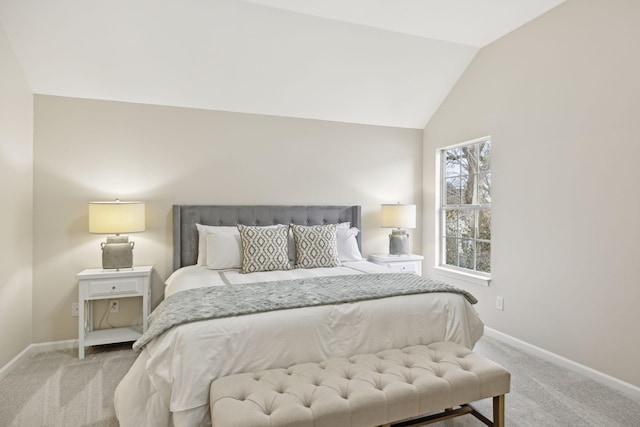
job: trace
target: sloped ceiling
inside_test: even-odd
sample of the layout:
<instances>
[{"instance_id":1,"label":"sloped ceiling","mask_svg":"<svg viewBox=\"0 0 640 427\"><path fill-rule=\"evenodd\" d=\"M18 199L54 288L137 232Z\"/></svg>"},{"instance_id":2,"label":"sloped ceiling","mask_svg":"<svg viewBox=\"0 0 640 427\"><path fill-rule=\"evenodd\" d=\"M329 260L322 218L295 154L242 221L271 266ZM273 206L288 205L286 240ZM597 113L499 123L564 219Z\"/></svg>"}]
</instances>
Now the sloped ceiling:
<instances>
[{"instance_id":1,"label":"sloped ceiling","mask_svg":"<svg viewBox=\"0 0 640 427\"><path fill-rule=\"evenodd\" d=\"M274 115L411 128L423 128L480 48L558 5L562 0L184 0L121 0L99 1L75 0L0 0L0 21L10 39L34 93Z\"/></svg>"}]
</instances>

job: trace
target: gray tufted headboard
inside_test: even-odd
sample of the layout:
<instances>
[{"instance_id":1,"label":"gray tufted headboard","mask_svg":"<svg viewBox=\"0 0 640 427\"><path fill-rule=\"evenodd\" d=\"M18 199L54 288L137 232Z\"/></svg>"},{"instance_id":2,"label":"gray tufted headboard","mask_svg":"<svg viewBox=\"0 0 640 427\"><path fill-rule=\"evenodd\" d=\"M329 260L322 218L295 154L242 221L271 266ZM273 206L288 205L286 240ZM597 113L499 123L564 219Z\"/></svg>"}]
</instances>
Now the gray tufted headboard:
<instances>
[{"instance_id":1,"label":"gray tufted headboard","mask_svg":"<svg viewBox=\"0 0 640 427\"><path fill-rule=\"evenodd\" d=\"M253 225L293 224L306 225L316 225L346 222L350 222L352 227L357 227L361 230L361 206L265 206L195 205L173 205L173 265L174 271L184 266L197 264L198 248L198 233L195 224L227 226L233 226L238 224ZM358 245L361 250L361 237L359 232L357 237Z\"/></svg>"}]
</instances>

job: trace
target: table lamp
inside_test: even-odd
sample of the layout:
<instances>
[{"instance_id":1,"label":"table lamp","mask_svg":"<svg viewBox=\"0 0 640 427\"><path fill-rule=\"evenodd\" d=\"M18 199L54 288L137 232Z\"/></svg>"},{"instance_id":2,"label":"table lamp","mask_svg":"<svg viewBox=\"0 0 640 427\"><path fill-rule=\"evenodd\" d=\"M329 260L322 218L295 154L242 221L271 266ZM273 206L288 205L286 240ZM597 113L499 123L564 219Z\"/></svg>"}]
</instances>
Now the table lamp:
<instances>
[{"instance_id":1,"label":"table lamp","mask_svg":"<svg viewBox=\"0 0 640 427\"><path fill-rule=\"evenodd\" d=\"M89 203L89 232L99 234L112 234L116 236L108 236L107 241L101 243L102 253L102 269L115 269L132 268L133 264L132 250L135 242L129 242L128 236L121 236L121 233L141 232L145 230L145 203L137 202L114 200L116 201L101 201Z\"/></svg>"},{"instance_id":2,"label":"table lamp","mask_svg":"<svg viewBox=\"0 0 640 427\"><path fill-rule=\"evenodd\" d=\"M384 204L381 206L382 216L382 227L387 228L394 228L389 236L389 255L404 255L409 254L409 236L404 228L416 228L416 206L411 204L398 204Z\"/></svg>"}]
</instances>

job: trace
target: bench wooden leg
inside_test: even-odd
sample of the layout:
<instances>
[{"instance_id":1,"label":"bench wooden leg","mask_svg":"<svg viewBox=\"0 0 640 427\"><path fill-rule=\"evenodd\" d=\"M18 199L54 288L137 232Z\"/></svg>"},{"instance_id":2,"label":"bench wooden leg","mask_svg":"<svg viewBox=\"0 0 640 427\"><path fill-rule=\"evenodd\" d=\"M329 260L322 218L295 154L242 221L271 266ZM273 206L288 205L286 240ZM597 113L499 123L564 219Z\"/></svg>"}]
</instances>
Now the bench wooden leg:
<instances>
[{"instance_id":1,"label":"bench wooden leg","mask_svg":"<svg viewBox=\"0 0 640 427\"><path fill-rule=\"evenodd\" d=\"M500 395L493 397L493 423L494 427L505 427L505 395Z\"/></svg>"},{"instance_id":2,"label":"bench wooden leg","mask_svg":"<svg viewBox=\"0 0 640 427\"><path fill-rule=\"evenodd\" d=\"M447 408L443 411L438 413L408 420L383 425L379 427L418 427L468 414L472 415L486 425L490 427L505 427L505 395L493 396L493 420L489 419L479 412L470 404L462 404L458 409Z\"/></svg>"}]
</instances>

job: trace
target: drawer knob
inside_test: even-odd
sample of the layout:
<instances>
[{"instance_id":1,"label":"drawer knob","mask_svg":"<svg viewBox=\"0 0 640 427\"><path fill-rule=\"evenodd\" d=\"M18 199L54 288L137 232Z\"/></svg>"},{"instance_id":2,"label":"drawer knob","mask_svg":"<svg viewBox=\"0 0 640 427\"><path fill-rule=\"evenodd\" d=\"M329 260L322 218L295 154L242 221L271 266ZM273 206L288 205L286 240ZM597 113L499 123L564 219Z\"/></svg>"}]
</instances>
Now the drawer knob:
<instances>
[{"instance_id":1,"label":"drawer knob","mask_svg":"<svg viewBox=\"0 0 640 427\"><path fill-rule=\"evenodd\" d=\"M116 290L116 287L114 286L112 286L112 290Z\"/></svg>"}]
</instances>

